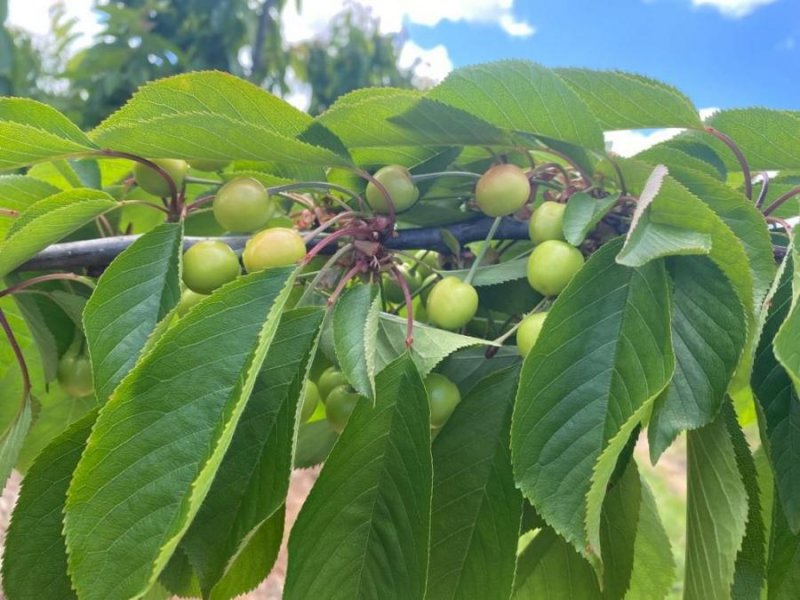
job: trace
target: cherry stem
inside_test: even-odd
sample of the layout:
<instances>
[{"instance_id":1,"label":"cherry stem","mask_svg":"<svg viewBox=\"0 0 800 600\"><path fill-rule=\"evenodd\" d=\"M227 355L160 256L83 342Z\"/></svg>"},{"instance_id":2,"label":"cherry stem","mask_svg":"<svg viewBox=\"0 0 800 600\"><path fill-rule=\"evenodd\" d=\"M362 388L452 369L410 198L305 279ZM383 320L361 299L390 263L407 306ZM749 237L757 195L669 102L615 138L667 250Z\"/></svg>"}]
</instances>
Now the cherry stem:
<instances>
[{"instance_id":1,"label":"cherry stem","mask_svg":"<svg viewBox=\"0 0 800 600\"><path fill-rule=\"evenodd\" d=\"M167 172L154 162L134 154L119 151L109 150L102 150L96 153L101 156L122 158L134 161L146 166L151 169L157 172L167 184L170 190L171 208L170 214L173 215L180 212L179 201L179 191L174 180Z\"/></svg>"},{"instance_id":2,"label":"cherry stem","mask_svg":"<svg viewBox=\"0 0 800 600\"><path fill-rule=\"evenodd\" d=\"M11 209L4 208L0 208L0 216L7 217L15 218L19 216L19 211L18 211Z\"/></svg>"},{"instance_id":3,"label":"cherry stem","mask_svg":"<svg viewBox=\"0 0 800 600\"><path fill-rule=\"evenodd\" d=\"M769 174L765 171L762 171L755 176L756 179L760 179L762 183L761 188L759 194L755 203L756 208L761 209L766 199L768 192L770 180Z\"/></svg>"},{"instance_id":4,"label":"cherry stem","mask_svg":"<svg viewBox=\"0 0 800 600\"><path fill-rule=\"evenodd\" d=\"M353 248L353 244L346 244L333 254L317 273L315 277L311 280L301 296L298 300L297 307L304 306L313 290L314 290L321 280L344 255Z\"/></svg>"},{"instance_id":5,"label":"cherry stem","mask_svg":"<svg viewBox=\"0 0 800 600\"><path fill-rule=\"evenodd\" d=\"M223 181L206 179L204 178L199 178L190 176L186 176L185 179L186 183L196 184L200 184L218 186L222 186L225 182Z\"/></svg>"},{"instance_id":6,"label":"cherry stem","mask_svg":"<svg viewBox=\"0 0 800 600\"><path fill-rule=\"evenodd\" d=\"M591 178L587 172L569 157L565 154L546 146L542 151L551 154L560 158L567 162L580 176L587 187L591 184Z\"/></svg>"},{"instance_id":7,"label":"cherry stem","mask_svg":"<svg viewBox=\"0 0 800 600\"><path fill-rule=\"evenodd\" d=\"M107 237L114 237L115 233L114 229L111 224L105 216L106 215L99 215L96 220L102 225L101 229L104 230ZM101 236L102 232L101 230Z\"/></svg>"},{"instance_id":8,"label":"cherry stem","mask_svg":"<svg viewBox=\"0 0 800 600\"><path fill-rule=\"evenodd\" d=\"M349 281L361 272L363 271L363 266L361 263L357 263L341 278L336 287L327 301L328 308L331 307L342 292Z\"/></svg>"},{"instance_id":9,"label":"cherry stem","mask_svg":"<svg viewBox=\"0 0 800 600\"><path fill-rule=\"evenodd\" d=\"M411 176L411 180L415 183L423 182L428 180L446 177L461 177L475 179L480 179L481 175L476 173L465 171L445 171L443 172L437 172L413 175Z\"/></svg>"},{"instance_id":10,"label":"cherry stem","mask_svg":"<svg viewBox=\"0 0 800 600\"><path fill-rule=\"evenodd\" d=\"M367 171L362 169L355 169L355 173L374 185L385 199L389 210L389 220L391 225L393 226L396 220L396 211L394 203L388 191L385 186Z\"/></svg>"},{"instance_id":11,"label":"cherry stem","mask_svg":"<svg viewBox=\"0 0 800 600\"><path fill-rule=\"evenodd\" d=\"M31 381L27 365L22 351L6 317L4 311L0 308L0 323L12 348L20 369L23 381L23 401L27 398L31 390Z\"/></svg>"},{"instance_id":12,"label":"cherry stem","mask_svg":"<svg viewBox=\"0 0 800 600\"><path fill-rule=\"evenodd\" d=\"M627 188L625 180L621 169L619 165L614 159L608 158L608 159L614 170L617 176L620 186L620 190L621 196L627 195Z\"/></svg>"},{"instance_id":13,"label":"cherry stem","mask_svg":"<svg viewBox=\"0 0 800 600\"><path fill-rule=\"evenodd\" d=\"M326 182L315 181L311 182L300 182L275 186L267 188L268 194L280 194L295 190L321 189L328 191L335 191L346 194L351 198L355 200L361 205L363 205L363 199L357 194L351 190L343 186Z\"/></svg>"},{"instance_id":14,"label":"cherry stem","mask_svg":"<svg viewBox=\"0 0 800 600\"><path fill-rule=\"evenodd\" d=\"M791 225L785 220L781 218L772 216L767 216L766 219L768 223L782 227L789 234L793 229L792 225Z\"/></svg>"},{"instance_id":15,"label":"cherry stem","mask_svg":"<svg viewBox=\"0 0 800 600\"><path fill-rule=\"evenodd\" d=\"M308 251L304 260L304 264L308 264L320 251L338 239L345 236L352 235L359 232L359 229L346 227L334 232L325 237L325 238L316 244L312 249Z\"/></svg>"},{"instance_id":16,"label":"cherry stem","mask_svg":"<svg viewBox=\"0 0 800 600\"><path fill-rule=\"evenodd\" d=\"M537 175L553 169L558 170L562 176L565 186L569 184L569 176L565 169L559 163L553 162L547 162L541 164L532 171L530 177L532 179L536 177Z\"/></svg>"},{"instance_id":17,"label":"cherry stem","mask_svg":"<svg viewBox=\"0 0 800 600\"><path fill-rule=\"evenodd\" d=\"M726 145L732 151L740 165L744 176L745 194L748 199L752 200L752 178L750 168L748 162L736 143L728 136L720 131L712 127L705 127L705 131L715 137Z\"/></svg>"},{"instance_id":18,"label":"cherry stem","mask_svg":"<svg viewBox=\"0 0 800 600\"><path fill-rule=\"evenodd\" d=\"M18 283L0 291L0 298L18 292L36 284L45 282L58 280L75 281L83 284L93 289L95 288L95 284L89 278L72 273L53 273L34 277Z\"/></svg>"},{"instance_id":19,"label":"cherry stem","mask_svg":"<svg viewBox=\"0 0 800 600\"><path fill-rule=\"evenodd\" d=\"M395 280L396 280L402 291L406 308L406 318L407 322L405 343L407 348L410 348L413 344L413 326L414 322L413 313L413 300L407 282L397 267L393 265L390 270Z\"/></svg>"},{"instance_id":20,"label":"cherry stem","mask_svg":"<svg viewBox=\"0 0 800 600\"><path fill-rule=\"evenodd\" d=\"M503 218L502 216L495 218L488 232L483 245L471 266L469 271L464 281L466 284L471 284L477 272L477 270L486 254L491 243Z\"/></svg>"},{"instance_id":21,"label":"cherry stem","mask_svg":"<svg viewBox=\"0 0 800 600\"><path fill-rule=\"evenodd\" d=\"M315 229L303 235L305 241L307 242L314 239L318 235L324 232L333 225L347 217L351 217L356 214L352 211L343 211L345 212L338 213Z\"/></svg>"},{"instance_id":22,"label":"cherry stem","mask_svg":"<svg viewBox=\"0 0 800 600\"><path fill-rule=\"evenodd\" d=\"M788 191L780 196L771 204L767 208L763 210L763 215L769 215L779 208L779 207L792 198L796 196L800 195L800 185Z\"/></svg>"}]
</instances>

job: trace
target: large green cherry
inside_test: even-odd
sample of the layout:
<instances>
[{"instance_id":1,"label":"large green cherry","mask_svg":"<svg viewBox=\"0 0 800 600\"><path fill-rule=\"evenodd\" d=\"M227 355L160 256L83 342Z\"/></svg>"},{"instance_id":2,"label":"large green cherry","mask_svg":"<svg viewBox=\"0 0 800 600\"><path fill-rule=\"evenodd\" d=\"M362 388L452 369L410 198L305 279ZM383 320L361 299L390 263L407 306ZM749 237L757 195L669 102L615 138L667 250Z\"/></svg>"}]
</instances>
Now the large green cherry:
<instances>
[{"instance_id":1,"label":"large green cherry","mask_svg":"<svg viewBox=\"0 0 800 600\"><path fill-rule=\"evenodd\" d=\"M390 165L382 168L374 174L373 178L383 185L390 197L396 214L407 210L416 203L419 197L419 191L412 179L408 169L399 165ZM367 202L375 213L384 214L390 214L390 206L383 194L373 182L369 182L366 188L366 198Z\"/></svg>"},{"instance_id":2,"label":"large green cherry","mask_svg":"<svg viewBox=\"0 0 800 600\"><path fill-rule=\"evenodd\" d=\"M449 379L443 375L436 373L430 373L425 380L425 385L427 392L430 408L430 421L431 427L436 428L441 427L447 421L461 399L461 397L458 387Z\"/></svg>"},{"instance_id":3,"label":"large green cherry","mask_svg":"<svg viewBox=\"0 0 800 600\"><path fill-rule=\"evenodd\" d=\"M304 396L303 394L300 422L303 423L307 422L312 416L320 402L320 395L316 384L312 381L307 381L305 387Z\"/></svg>"},{"instance_id":4,"label":"large green cherry","mask_svg":"<svg viewBox=\"0 0 800 600\"><path fill-rule=\"evenodd\" d=\"M177 308L177 313L179 317L183 317L187 312L201 301L207 297L207 295L195 292L188 288L182 292Z\"/></svg>"},{"instance_id":5,"label":"large green cherry","mask_svg":"<svg viewBox=\"0 0 800 600\"><path fill-rule=\"evenodd\" d=\"M430 321L435 325L442 328L452 330L457 329L467 324L473 317L477 311L479 299L477 292L473 286L453 276L448 276L434 285L427 299L427 310Z\"/></svg>"},{"instance_id":6,"label":"large green cherry","mask_svg":"<svg viewBox=\"0 0 800 600\"><path fill-rule=\"evenodd\" d=\"M548 312L538 312L529 315L523 319L518 328L516 333L517 347L519 352L523 357L527 356L539 337Z\"/></svg>"},{"instance_id":7,"label":"large green cherry","mask_svg":"<svg viewBox=\"0 0 800 600\"><path fill-rule=\"evenodd\" d=\"M492 167L483 174L478 181L475 192L476 202L483 213L492 217L497 217L512 214L524 206L528 200L531 190L528 178L524 171L516 165L510 164L500 164Z\"/></svg>"},{"instance_id":8,"label":"large green cherry","mask_svg":"<svg viewBox=\"0 0 800 600\"><path fill-rule=\"evenodd\" d=\"M323 402L325 402L330 392L335 388L347 384L347 379L343 372L333 365L324 370L320 376L317 382L318 391Z\"/></svg>"},{"instance_id":9,"label":"large green cherry","mask_svg":"<svg viewBox=\"0 0 800 600\"><path fill-rule=\"evenodd\" d=\"M584 259L580 251L566 242L555 240L548 240L536 246L529 257L527 268L527 276L529 283L534 290L546 296L554 296L560 293L584 264Z\"/></svg>"},{"instance_id":10,"label":"large green cherry","mask_svg":"<svg viewBox=\"0 0 800 600\"><path fill-rule=\"evenodd\" d=\"M245 233L264 228L267 224L274 210L272 201L263 185L255 179L246 177L241 177L230 180L218 190L213 202L213 214L220 226L227 231L234 233Z\"/></svg>"},{"instance_id":11,"label":"large green cherry","mask_svg":"<svg viewBox=\"0 0 800 600\"><path fill-rule=\"evenodd\" d=\"M232 249L223 242L215 240L205 240L197 243L184 253L183 262L183 280L187 287L198 294L209 294L221 286L235 279L240 273L240 267L238 258Z\"/></svg>"},{"instance_id":12,"label":"large green cherry","mask_svg":"<svg viewBox=\"0 0 800 600\"><path fill-rule=\"evenodd\" d=\"M325 404L325 409L326 417L336 431L341 433L360 399L359 395L346 385L341 385L334 388L328 395Z\"/></svg>"},{"instance_id":13,"label":"large green cherry","mask_svg":"<svg viewBox=\"0 0 800 600\"><path fill-rule=\"evenodd\" d=\"M91 365L88 357L84 355L65 354L59 361L57 371L57 379L62 389L71 396L78 397L82 397L93 393L94 389L92 375Z\"/></svg>"},{"instance_id":14,"label":"large green cherry","mask_svg":"<svg viewBox=\"0 0 800 600\"><path fill-rule=\"evenodd\" d=\"M396 304L404 303L405 299L402 288L392 272L388 272L385 276L383 283L383 290L386 300ZM414 294L422 285L422 278L418 272L411 269L407 264L402 264L397 266L398 271L408 286L410 294Z\"/></svg>"},{"instance_id":15,"label":"large green cherry","mask_svg":"<svg viewBox=\"0 0 800 600\"><path fill-rule=\"evenodd\" d=\"M148 193L160 197L166 197L170 195L171 191L169 185L159 172L144 164L138 162L134 164L133 171L134 178L138 186ZM179 159L149 159L155 164L165 171L174 182L177 189L180 190L183 185L189 166L187 162Z\"/></svg>"},{"instance_id":16,"label":"large green cherry","mask_svg":"<svg viewBox=\"0 0 800 600\"><path fill-rule=\"evenodd\" d=\"M191 167L200 171L207 172L218 172L223 170L228 165L230 161L209 159L195 159L191 161Z\"/></svg>"},{"instance_id":17,"label":"large green cherry","mask_svg":"<svg viewBox=\"0 0 800 600\"><path fill-rule=\"evenodd\" d=\"M283 227L276 227L261 231L250 238L247 242L242 256L244 265L248 273L265 269L292 265L303 259L306 253L306 248L304 240L296 230Z\"/></svg>"},{"instance_id":18,"label":"large green cherry","mask_svg":"<svg viewBox=\"0 0 800 600\"><path fill-rule=\"evenodd\" d=\"M566 205L564 204L551 201L544 201L533 213L529 222L529 233L531 240L534 244L539 244L548 240L564 240L563 226L564 216Z\"/></svg>"}]
</instances>

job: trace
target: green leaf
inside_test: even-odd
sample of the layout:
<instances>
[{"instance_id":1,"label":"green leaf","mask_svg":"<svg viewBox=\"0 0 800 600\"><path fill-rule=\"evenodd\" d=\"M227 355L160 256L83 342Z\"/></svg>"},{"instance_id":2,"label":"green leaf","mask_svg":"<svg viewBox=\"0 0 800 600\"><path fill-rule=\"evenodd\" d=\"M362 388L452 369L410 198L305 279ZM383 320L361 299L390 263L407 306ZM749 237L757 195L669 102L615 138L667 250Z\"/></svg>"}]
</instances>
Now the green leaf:
<instances>
[{"instance_id":1,"label":"green leaf","mask_svg":"<svg viewBox=\"0 0 800 600\"><path fill-rule=\"evenodd\" d=\"M611 242L594 254L553 304L537 344L525 360L517 396L512 427L512 453L517 484L545 520L580 551L599 556L597 529L602 497L618 455L636 425L671 378L674 366L669 327L670 310L669 289L663 264L657 261L636 269L622 267L613 261L620 242ZM591 489L595 490L593 500L586 499ZM595 466L603 454L605 464Z\"/></svg>"},{"instance_id":2,"label":"green leaf","mask_svg":"<svg viewBox=\"0 0 800 600\"><path fill-rule=\"evenodd\" d=\"M793 534L779 503L774 506L770 546L770 556L768 568L767 593L768 600L793 600L797 595L797 591L800 587L800 535Z\"/></svg>"},{"instance_id":3,"label":"green leaf","mask_svg":"<svg viewBox=\"0 0 800 600\"><path fill-rule=\"evenodd\" d=\"M287 599L325 597L333 594L343 598L384 598L421 599L425 592L428 551L432 478L428 400L422 381L411 359L405 355L378 374L376 381L376 405L364 401L358 404L303 507L293 528L289 541L289 563L284 594Z\"/></svg>"},{"instance_id":4,"label":"green leaf","mask_svg":"<svg viewBox=\"0 0 800 600\"><path fill-rule=\"evenodd\" d=\"M607 557L604 564L603 574L604 580L603 590L605 599L614 600L624 598L630 586L635 556L635 544L638 534L642 496L642 485L635 461L631 460L616 483L610 487L603 503L600 526L601 543Z\"/></svg>"},{"instance_id":5,"label":"green leaf","mask_svg":"<svg viewBox=\"0 0 800 600\"><path fill-rule=\"evenodd\" d=\"M511 593L516 561L516 544L519 533L522 510L522 498L514 483L509 450L509 429L518 369L513 368L500 371L484 379L463 399L440 432L433 445L433 465L434 473L429 574L426 598L507 599Z\"/></svg>"},{"instance_id":6,"label":"green leaf","mask_svg":"<svg viewBox=\"0 0 800 600\"><path fill-rule=\"evenodd\" d=\"M772 299L754 361L752 379L752 388L760 410L765 449L772 465L779 500L787 522L794 533L800 532L800 399L790 377L774 355L773 339L789 313L792 297L792 283L793 261L787 256L785 269Z\"/></svg>"},{"instance_id":7,"label":"green leaf","mask_svg":"<svg viewBox=\"0 0 800 600\"><path fill-rule=\"evenodd\" d=\"M478 267L471 283L474 287L480 287L491 286L526 278L527 276L527 257L518 259L511 260L493 265ZM468 268L463 270L443 271L439 272L444 276L452 276L462 280L466 279L470 271Z\"/></svg>"},{"instance_id":8,"label":"green leaf","mask_svg":"<svg viewBox=\"0 0 800 600\"><path fill-rule=\"evenodd\" d=\"M57 598L61 599L78 598L72 589L67 570L67 555L63 532L63 512L70 479L84 449L96 416L96 411L91 411L48 445L34 463L23 481L22 488L12 516L5 547L6 552L3 564L3 585L5 592L14 598Z\"/></svg>"},{"instance_id":9,"label":"green leaf","mask_svg":"<svg viewBox=\"0 0 800 600\"><path fill-rule=\"evenodd\" d=\"M669 127L701 127L702 123L697 110L689 98L673 87L661 82L640 75L616 71L601 71L572 68L554 70L556 74L570 86L588 106L604 130L639 129Z\"/></svg>"},{"instance_id":10,"label":"green leaf","mask_svg":"<svg viewBox=\"0 0 800 600\"><path fill-rule=\"evenodd\" d=\"M50 382L56 379L59 355L59 350L56 337L48 327L44 313L45 308L54 308L43 303L41 298L28 294L15 294L14 299L36 343L41 360L43 373L45 382Z\"/></svg>"},{"instance_id":11,"label":"green leaf","mask_svg":"<svg viewBox=\"0 0 800 600\"><path fill-rule=\"evenodd\" d=\"M82 189L63 192L33 204L16 219L6 239L0 242L0 278L4 277L44 248L68 235L93 219L117 207L117 203L107 193Z\"/></svg>"},{"instance_id":12,"label":"green leaf","mask_svg":"<svg viewBox=\"0 0 800 600\"><path fill-rule=\"evenodd\" d=\"M640 485L642 494L639 508L633 566L629 587L625 599L630 600L664 600L674 583L675 566L669 538L661 521L654 496L649 487L643 480Z\"/></svg>"},{"instance_id":13,"label":"green leaf","mask_svg":"<svg viewBox=\"0 0 800 600\"><path fill-rule=\"evenodd\" d=\"M709 424L718 414L743 349L747 334L744 309L731 285L714 263L704 257L680 257L672 260L669 264L673 282L672 337L676 360L675 372L668 389L656 399L649 424L648 435L651 460L654 464L681 431L695 429Z\"/></svg>"},{"instance_id":14,"label":"green leaf","mask_svg":"<svg viewBox=\"0 0 800 600\"><path fill-rule=\"evenodd\" d=\"M548 527L541 530L520 555L518 559L513 600L538 600L543 597L549 600L596 600L602 597L595 574L589 563L578 554L571 545Z\"/></svg>"},{"instance_id":15,"label":"green leaf","mask_svg":"<svg viewBox=\"0 0 800 600\"><path fill-rule=\"evenodd\" d=\"M111 399L104 405L71 483L67 500L65 525L71 577L79 595L88 599L144 594L164 568L205 497L234 432L274 334L293 279L293 270L272 269L238 278L185 315L175 327L166 332L116 389ZM101 565L95 560L98 554L105 556Z\"/></svg>"},{"instance_id":16,"label":"green leaf","mask_svg":"<svg viewBox=\"0 0 800 600\"><path fill-rule=\"evenodd\" d=\"M0 171L26 166L36 162L90 152L97 148L80 129L54 108L30 99L29 98L0 98Z\"/></svg>"},{"instance_id":17,"label":"green leaf","mask_svg":"<svg viewBox=\"0 0 800 600\"><path fill-rule=\"evenodd\" d=\"M32 177L20 175L6 175L0 177L0 207L21 212L34 203L59 192L58 188ZM0 215L0 239L4 238L15 219L11 217Z\"/></svg>"},{"instance_id":18,"label":"green leaf","mask_svg":"<svg viewBox=\"0 0 800 600\"><path fill-rule=\"evenodd\" d=\"M322 319L323 311L317 308L305 308L288 312L283 316L230 445L207 496L181 544L197 574L205 596L212 598L230 598L256 587L267 575L277 552L270 543L260 548L254 540L262 536L272 539L276 526L281 528L277 536L279 547L283 524L272 522L272 517L284 503L288 489L291 470L296 413L308 362Z\"/></svg>"},{"instance_id":19,"label":"green leaf","mask_svg":"<svg viewBox=\"0 0 800 600\"><path fill-rule=\"evenodd\" d=\"M714 211L738 238L747 256L753 284L753 306L759 306L763 301L774 279L776 270L772 246L766 221L760 211L741 193L707 175L685 167L672 166L670 171L672 176Z\"/></svg>"},{"instance_id":20,"label":"green leaf","mask_svg":"<svg viewBox=\"0 0 800 600\"><path fill-rule=\"evenodd\" d=\"M737 465L733 443L727 430L724 415L719 415L712 423L700 429L689 432L687 438L687 525L685 595L686 600L729 599L734 578L734 565L745 534L748 504L748 496Z\"/></svg>"},{"instance_id":21,"label":"green leaf","mask_svg":"<svg viewBox=\"0 0 800 600\"><path fill-rule=\"evenodd\" d=\"M414 343L410 349L406 349L406 319L387 313L381 313L379 317L377 343L375 355L375 371L379 372L398 357L404 355L408 350L422 377L426 376L446 357L459 349L479 345L485 346L494 344L481 338L471 337L443 330L415 322L413 331Z\"/></svg>"},{"instance_id":22,"label":"green leaf","mask_svg":"<svg viewBox=\"0 0 800 600\"><path fill-rule=\"evenodd\" d=\"M758 170L785 169L800 169L800 149L796 141L800 136L800 112L772 110L763 108L746 108L720 111L707 120L706 124L719 130L732 138L746 157L751 169ZM715 148L724 161L729 170L740 171L741 169L733 154L718 141L714 140L709 143Z\"/></svg>"},{"instance_id":23,"label":"green leaf","mask_svg":"<svg viewBox=\"0 0 800 600\"><path fill-rule=\"evenodd\" d=\"M479 347L464 348L452 354L442 361L436 370L446 376L458 386L463 397L470 394L473 388L484 378L496 372L521 363L520 355L514 346L503 346L490 358L486 358L486 349Z\"/></svg>"},{"instance_id":24,"label":"green leaf","mask_svg":"<svg viewBox=\"0 0 800 600\"><path fill-rule=\"evenodd\" d=\"M359 285L349 290L336 302L333 312L333 337L336 356L341 369L356 392L372 401L375 396L375 358L378 330L378 318L380 311L380 299L377 287L372 285Z\"/></svg>"},{"instance_id":25,"label":"green leaf","mask_svg":"<svg viewBox=\"0 0 800 600\"><path fill-rule=\"evenodd\" d=\"M683 149L672 147L666 143L662 143L651 147L635 155L635 158L653 165L660 164L668 164L671 170L679 166L701 172L718 180L724 180L726 173L724 166L721 162L722 170L710 163L687 152Z\"/></svg>"},{"instance_id":26,"label":"green leaf","mask_svg":"<svg viewBox=\"0 0 800 600\"><path fill-rule=\"evenodd\" d=\"M0 480L4 485L16 463L25 439L30 429L33 419L33 398L28 394L18 400L13 420L0 433Z\"/></svg>"},{"instance_id":27,"label":"green leaf","mask_svg":"<svg viewBox=\"0 0 800 600\"><path fill-rule=\"evenodd\" d=\"M350 148L364 148L425 147L438 148L451 145L511 145L510 136L500 128L490 124L484 119L434 99L427 98L417 91L394 89L382 89L377 94L373 88L358 91L339 101L318 118L319 122L336 134ZM413 161L418 162L420 157L415 154Z\"/></svg>"},{"instance_id":28,"label":"green leaf","mask_svg":"<svg viewBox=\"0 0 800 600\"><path fill-rule=\"evenodd\" d=\"M792 280L791 289L791 303L789 311L775 336L773 347L775 357L784 368L794 383L796 394L800 395L800 253L796 244L791 244L792 264L794 271L791 275Z\"/></svg>"},{"instance_id":29,"label":"green leaf","mask_svg":"<svg viewBox=\"0 0 800 600\"><path fill-rule=\"evenodd\" d=\"M116 258L99 279L97 287L87 303L84 315L85 330L92 364L95 392L100 402L105 402L119 383L136 363L147 341L160 321L177 305L180 295L179 264L182 247L182 224L166 223L140 237Z\"/></svg>"},{"instance_id":30,"label":"green leaf","mask_svg":"<svg viewBox=\"0 0 800 600\"><path fill-rule=\"evenodd\" d=\"M735 452L737 467L742 478L748 498L748 507L745 534L742 545L736 558L734 581L730 594L734 600L743 600L760 597L766 574L766 549L765 526L763 517L758 478L755 462L747 441L738 421L732 402L728 400L722 408L725 421Z\"/></svg>"},{"instance_id":31,"label":"green leaf","mask_svg":"<svg viewBox=\"0 0 800 600\"><path fill-rule=\"evenodd\" d=\"M91 133L92 139L101 146L152 157L167 156L186 159L250 160L316 164L325 166L350 165L350 160L334 140L315 134L322 127L309 117L282 100L248 82L220 72L195 72L164 79L144 85L126 105L107 119ZM333 150L313 143L321 141L330 142Z\"/></svg>"},{"instance_id":32,"label":"green leaf","mask_svg":"<svg viewBox=\"0 0 800 600\"><path fill-rule=\"evenodd\" d=\"M453 106L506 130L534 134L548 141L561 141L600 152L604 151L605 146L601 128L584 102L556 73L540 65L527 61L515 60L476 65L458 69L450 73L446 79L427 94L429 98Z\"/></svg>"},{"instance_id":33,"label":"green leaf","mask_svg":"<svg viewBox=\"0 0 800 600\"><path fill-rule=\"evenodd\" d=\"M579 246L584 240L588 234L606 215L613 207L619 198L619 194L614 194L601 199L594 198L590 194L583 192L578 192L569 197L564 214L563 229L565 239L574 246Z\"/></svg>"}]
</instances>

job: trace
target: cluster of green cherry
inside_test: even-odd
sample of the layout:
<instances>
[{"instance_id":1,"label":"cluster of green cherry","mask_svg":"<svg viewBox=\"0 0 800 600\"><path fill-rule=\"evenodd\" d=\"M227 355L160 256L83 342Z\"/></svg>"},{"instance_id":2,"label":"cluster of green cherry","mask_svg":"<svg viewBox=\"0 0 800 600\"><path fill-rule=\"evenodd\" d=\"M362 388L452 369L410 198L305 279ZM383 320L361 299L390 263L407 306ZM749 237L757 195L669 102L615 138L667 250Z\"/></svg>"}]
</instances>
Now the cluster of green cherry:
<instances>
[{"instance_id":1,"label":"cluster of green cherry","mask_svg":"<svg viewBox=\"0 0 800 600\"><path fill-rule=\"evenodd\" d=\"M413 177L402 165L388 165L369 175L364 197L366 213L349 210L336 212L316 209L310 222L318 227L302 236L294 222L264 185L253 177L237 176L220 185L211 199L213 216L222 229L232 234L250 234L240 260L232 247L220 239L199 241L184 252L182 276L184 287L176 313L180 317L209 294L240 275L242 266L248 272L302 263L306 266L321 250L338 240L351 238L347 253L335 252L334 257L346 271L328 300L331 304L351 279L379 276L385 301L407 317L409 325L409 344L414 320L429 322L442 329L457 330L464 328L476 315L480 298L468 275L465 279L442 273L443 257L437 252L424 249L401 255L386 249L381 242L393 233L397 215L413 207L421 195ZM534 246L527 263L527 278L532 288L547 298L559 295L585 261L580 250L564 241L563 226L565 203L547 199L534 210L529 222L529 234ZM496 219L517 213L529 203L532 195L531 175L515 164L496 164L477 177L473 204L486 215ZM303 422L322 411L336 430L342 429L358 399L342 373L333 365L314 382L308 381L302 411ZM142 190L161 198L183 194L190 164L178 159L155 159L134 164L133 179ZM441 374L431 373L426 381L431 403L431 424L434 429L442 426L460 399L455 385ZM91 393L91 372L87 357L67 354L59 368L59 382L68 393L79 396ZM547 312L535 309L518 323L515 329L519 353L526 356L538 338ZM205 172L220 171L228 164L217 161L193 161L191 167ZM469 274L473 274L482 257L479 253ZM331 263L324 261L322 271Z\"/></svg>"}]
</instances>

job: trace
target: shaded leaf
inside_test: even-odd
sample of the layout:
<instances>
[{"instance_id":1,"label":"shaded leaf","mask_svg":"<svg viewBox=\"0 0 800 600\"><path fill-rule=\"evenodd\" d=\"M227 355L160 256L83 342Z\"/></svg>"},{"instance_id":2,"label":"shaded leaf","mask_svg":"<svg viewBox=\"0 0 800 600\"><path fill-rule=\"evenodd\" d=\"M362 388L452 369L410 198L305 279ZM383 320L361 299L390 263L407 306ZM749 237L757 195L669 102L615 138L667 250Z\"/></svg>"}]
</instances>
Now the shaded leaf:
<instances>
[{"instance_id":1,"label":"shaded leaf","mask_svg":"<svg viewBox=\"0 0 800 600\"><path fill-rule=\"evenodd\" d=\"M521 362L521 358L515 347L505 346L498 349L497 353L490 358L486 358L486 349L479 347L465 348L454 353L443 360L436 370L446 376L458 386L463 397L471 393L472 389L484 378L495 372L517 364Z\"/></svg>"},{"instance_id":2,"label":"shaded leaf","mask_svg":"<svg viewBox=\"0 0 800 600\"><path fill-rule=\"evenodd\" d=\"M511 260L493 265L478 267L471 282L474 287L481 287L490 286L527 278L527 257L519 259ZM470 271L468 268L463 270L441 271L442 276L452 276L465 281Z\"/></svg>"},{"instance_id":3,"label":"shaded leaf","mask_svg":"<svg viewBox=\"0 0 800 600\"><path fill-rule=\"evenodd\" d=\"M332 590L341 598L376 598L421 599L424 595L427 568L432 477L428 401L422 381L411 359L405 355L379 373L376 380L376 405L360 401L328 459L293 528L289 541L289 565L284 593L287 600L330 596Z\"/></svg>"},{"instance_id":4,"label":"shaded leaf","mask_svg":"<svg viewBox=\"0 0 800 600\"><path fill-rule=\"evenodd\" d=\"M617 193L601 199L594 198L590 194L583 192L578 192L569 197L564 214L563 229L565 239L574 246L579 246L584 240L588 234L603 218L613 207L619 197Z\"/></svg>"},{"instance_id":5,"label":"shaded leaf","mask_svg":"<svg viewBox=\"0 0 800 600\"><path fill-rule=\"evenodd\" d=\"M333 310L333 335L334 347L339 366L354 390L370 400L374 399L375 391L375 359L378 330L378 318L381 302L377 287L373 285L360 285L350 289L337 300Z\"/></svg>"}]
</instances>

